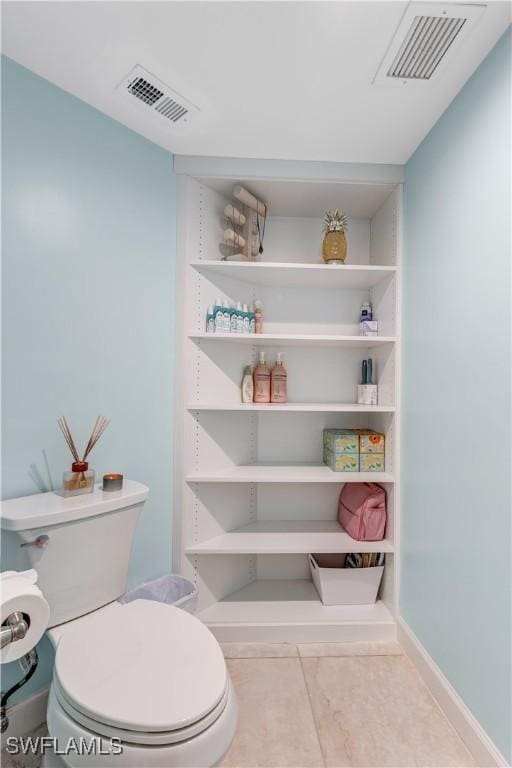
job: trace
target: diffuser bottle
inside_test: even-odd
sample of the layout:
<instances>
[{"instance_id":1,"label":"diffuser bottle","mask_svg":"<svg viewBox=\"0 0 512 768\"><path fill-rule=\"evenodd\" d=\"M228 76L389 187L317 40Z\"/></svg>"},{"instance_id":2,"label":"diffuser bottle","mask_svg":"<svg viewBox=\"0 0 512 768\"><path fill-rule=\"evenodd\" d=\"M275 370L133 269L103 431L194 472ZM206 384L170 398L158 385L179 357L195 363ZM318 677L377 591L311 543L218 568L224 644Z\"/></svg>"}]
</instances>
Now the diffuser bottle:
<instances>
[{"instance_id":1,"label":"diffuser bottle","mask_svg":"<svg viewBox=\"0 0 512 768\"><path fill-rule=\"evenodd\" d=\"M253 376L254 382L254 403L269 403L271 398L270 397L270 380L271 378L269 369L265 362L265 357L263 352L261 351L258 365L255 367Z\"/></svg>"},{"instance_id":2,"label":"diffuser bottle","mask_svg":"<svg viewBox=\"0 0 512 768\"><path fill-rule=\"evenodd\" d=\"M58 418L58 423L72 455L73 459L71 470L63 472L63 485L61 493L65 497L78 495L93 492L94 488L95 472L89 466L87 459L92 450L99 440L108 426L109 420L104 417L99 416L96 420L83 454L80 456L77 449L69 426L65 417Z\"/></svg>"},{"instance_id":3,"label":"diffuser bottle","mask_svg":"<svg viewBox=\"0 0 512 768\"><path fill-rule=\"evenodd\" d=\"M282 362L282 357L281 353L278 353L276 363L272 369L271 374L271 403L287 403L287 373Z\"/></svg>"},{"instance_id":4,"label":"diffuser bottle","mask_svg":"<svg viewBox=\"0 0 512 768\"><path fill-rule=\"evenodd\" d=\"M88 462L73 462L71 470L63 472L63 484L62 495L67 496L73 496L92 492L94 487L95 475L95 471L89 468Z\"/></svg>"}]
</instances>

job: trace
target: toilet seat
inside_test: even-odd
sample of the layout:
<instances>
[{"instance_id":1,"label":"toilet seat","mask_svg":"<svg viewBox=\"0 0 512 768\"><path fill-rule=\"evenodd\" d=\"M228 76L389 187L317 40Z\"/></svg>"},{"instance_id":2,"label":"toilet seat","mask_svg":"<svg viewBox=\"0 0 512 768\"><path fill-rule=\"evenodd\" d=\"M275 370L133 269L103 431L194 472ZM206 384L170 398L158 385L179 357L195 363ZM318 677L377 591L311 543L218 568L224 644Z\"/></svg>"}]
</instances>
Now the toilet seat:
<instances>
[{"instance_id":1,"label":"toilet seat","mask_svg":"<svg viewBox=\"0 0 512 768\"><path fill-rule=\"evenodd\" d=\"M189 740L200 734L217 721L223 713L227 705L229 697L232 693L229 678L224 695L218 705L204 718L188 726L173 731L153 732L143 732L118 728L104 724L85 715L74 707L66 698L59 685L55 679L53 687L56 700L66 714L73 720L88 730L108 739L117 739L124 743L129 743L144 746L163 746L175 744Z\"/></svg>"},{"instance_id":2,"label":"toilet seat","mask_svg":"<svg viewBox=\"0 0 512 768\"><path fill-rule=\"evenodd\" d=\"M180 609L154 601L139 600L123 605L115 603L70 625L61 635L57 646L54 674L54 691L59 704L72 719L96 733L133 743L151 745L177 743L198 735L219 718L225 708L229 693L229 680L223 656L218 643L208 629L197 619Z\"/></svg>"},{"instance_id":3,"label":"toilet seat","mask_svg":"<svg viewBox=\"0 0 512 768\"><path fill-rule=\"evenodd\" d=\"M237 720L237 708L236 697L232 686L228 681L228 693L226 707L216 721L195 737L178 743L165 744L144 745L122 741L122 753L112 753L109 749L110 742L95 731L83 726L66 713L56 698L54 685L51 686L48 703L47 722L49 732L57 745L67 745L72 740L76 743L90 744L94 740L101 739L101 744L106 750L98 751L94 756L93 764L95 768L174 768L208 768L219 763L229 748L235 733ZM73 752L66 756L53 754L49 751L43 756L42 768L90 768L91 762L90 756L77 754Z\"/></svg>"}]
</instances>

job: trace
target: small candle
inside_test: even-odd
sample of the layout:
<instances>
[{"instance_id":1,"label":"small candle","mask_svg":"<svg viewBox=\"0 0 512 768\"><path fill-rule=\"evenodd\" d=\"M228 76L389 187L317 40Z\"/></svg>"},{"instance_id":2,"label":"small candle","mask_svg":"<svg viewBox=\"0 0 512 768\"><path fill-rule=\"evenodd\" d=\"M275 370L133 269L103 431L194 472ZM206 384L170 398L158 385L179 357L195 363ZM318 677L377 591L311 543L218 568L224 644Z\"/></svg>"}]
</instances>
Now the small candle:
<instances>
[{"instance_id":1,"label":"small candle","mask_svg":"<svg viewBox=\"0 0 512 768\"><path fill-rule=\"evenodd\" d=\"M103 491L117 491L122 489L123 483L123 474L111 473L103 475L103 485L102 487Z\"/></svg>"}]
</instances>

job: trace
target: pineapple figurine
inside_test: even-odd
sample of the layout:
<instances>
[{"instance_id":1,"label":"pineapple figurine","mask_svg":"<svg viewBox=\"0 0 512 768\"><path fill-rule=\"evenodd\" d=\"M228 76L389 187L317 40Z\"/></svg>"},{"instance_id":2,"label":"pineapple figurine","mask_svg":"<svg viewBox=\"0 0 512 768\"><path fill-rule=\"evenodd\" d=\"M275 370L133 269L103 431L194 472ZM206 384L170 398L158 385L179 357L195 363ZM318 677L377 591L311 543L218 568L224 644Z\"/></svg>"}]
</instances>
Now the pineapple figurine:
<instances>
[{"instance_id":1,"label":"pineapple figurine","mask_svg":"<svg viewBox=\"0 0 512 768\"><path fill-rule=\"evenodd\" d=\"M331 264L343 264L346 258L347 248L345 233L347 229L348 221L347 216L337 209L326 213L324 219L324 237L322 251L324 262Z\"/></svg>"}]
</instances>

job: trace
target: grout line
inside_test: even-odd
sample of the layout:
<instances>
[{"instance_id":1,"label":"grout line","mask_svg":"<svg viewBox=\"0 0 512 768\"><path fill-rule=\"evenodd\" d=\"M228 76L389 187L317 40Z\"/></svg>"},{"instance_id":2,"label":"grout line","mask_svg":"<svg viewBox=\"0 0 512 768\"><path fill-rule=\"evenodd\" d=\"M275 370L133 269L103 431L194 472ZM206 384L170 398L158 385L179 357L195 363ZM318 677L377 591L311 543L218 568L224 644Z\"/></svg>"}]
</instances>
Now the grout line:
<instances>
[{"instance_id":1,"label":"grout line","mask_svg":"<svg viewBox=\"0 0 512 768\"><path fill-rule=\"evenodd\" d=\"M225 656L226 659L231 660L263 659L275 659L298 658L307 660L312 659L319 659L326 658L335 659L358 658L401 658L406 654L381 654L377 653L361 654L346 654L342 655L338 654L324 654L312 656L307 655L303 655L298 651L297 655L283 655L279 654L273 655L247 655Z\"/></svg>"},{"instance_id":2,"label":"grout line","mask_svg":"<svg viewBox=\"0 0 512 768\"><path fill-rule=\"evenodd\" d=\"M306 659L337 658L380 658L387 657L400 658L406 655L403 653L398 654L380 653L351 654L320 654L312 656L306 655L302 655L299 650L299 658Z\"/></svg>"},{"instance_id":3,"label":"grout line","mask_svg":"<svg viewBox=\"0 0 512 768\"><path fill-rule=\"evenodd\" d=\"M303 679L309 704L315 730L322 758L324 768L326 768L327 764L326 757L323 746L319 731L317 719L315 715L315 711L313 706L311 694L308 686L303 664L303 658L300 654L299 648L297 645L298 656ZM318 658L312 657L308 657L317 661L318 661Z\"/></svg>"}]
</instances>

